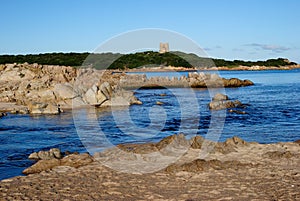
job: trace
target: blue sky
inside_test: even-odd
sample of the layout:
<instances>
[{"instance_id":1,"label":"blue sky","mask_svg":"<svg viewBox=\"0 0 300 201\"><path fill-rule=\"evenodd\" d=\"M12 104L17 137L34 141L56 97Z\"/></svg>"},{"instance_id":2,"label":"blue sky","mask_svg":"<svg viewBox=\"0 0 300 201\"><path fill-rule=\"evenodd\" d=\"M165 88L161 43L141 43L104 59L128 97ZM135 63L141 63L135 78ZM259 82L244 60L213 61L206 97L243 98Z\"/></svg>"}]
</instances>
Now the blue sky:
<instances>
[{"instance_id":1,"label":"blue sky","mask_svg":"<svg viewBox=\"0 0 300 201\"><path fill-rule=\"evenodd\" d=\"M300 63L300 11L300 1L296 0L188 0L167 0L163 1L155 0L148 1L140 0L38 0L7 0L0 2L1 7L0 18L1 27L0 48L0 54L20 54L54 52L91 52L105 41L119 34L133 30L147 28L158 28L170 30L183 34L194 41L212 57L230 59L259 60L271 58L284 57Z\"/></svg>"}]
</instances>

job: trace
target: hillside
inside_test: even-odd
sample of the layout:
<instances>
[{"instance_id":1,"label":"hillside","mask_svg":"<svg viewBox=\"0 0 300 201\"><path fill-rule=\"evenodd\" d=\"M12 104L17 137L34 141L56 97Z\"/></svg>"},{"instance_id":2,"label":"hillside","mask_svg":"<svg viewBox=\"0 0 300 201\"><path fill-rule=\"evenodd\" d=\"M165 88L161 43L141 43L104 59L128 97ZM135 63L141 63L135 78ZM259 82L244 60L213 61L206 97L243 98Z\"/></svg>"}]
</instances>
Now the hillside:
<instances>
[{"instance_id":1,"label":"hillside","mask_svg":"<svg viewBox=\"0 0 300 201\"><path fill-rule=\"evenodd\" d=\"M184 67L189 68L193 67L191 64L181 57L173 53L167 52L162 54L157 52L149 51L145 51L147 52L143 52L132 54L123 55L115 61L109 66L109 69L130 69L142 67L148 67L161 65L163 66Z\"/></svg>"},{"instance_id":2,"label":"hillside","mask_svg":"<svg viewBox=\"0 0 300 201\"><path fill-rule=\"evenodd\" d=\"M175 52L169 52L162 54L152 51L142 52L132 54L108 53L52 53L39 54L17 55L0 55L0 64L15 63L24 63L26 62L30 64L36 63L40 64L68 66L79 67L83 65L86 66L91 66L97 69L129 69L141 67L147 67L164 65L163 66L185 67L189 68L194 66L197 67L228 67L232 68L240 66L259 66L274 67L294 65L297 63L295 63L283 58L273 59L269 59L265 61L248 61L236 60L230 61L222 59L206 58L200 57L193 53Z\"/></svg>"}]
</instances>

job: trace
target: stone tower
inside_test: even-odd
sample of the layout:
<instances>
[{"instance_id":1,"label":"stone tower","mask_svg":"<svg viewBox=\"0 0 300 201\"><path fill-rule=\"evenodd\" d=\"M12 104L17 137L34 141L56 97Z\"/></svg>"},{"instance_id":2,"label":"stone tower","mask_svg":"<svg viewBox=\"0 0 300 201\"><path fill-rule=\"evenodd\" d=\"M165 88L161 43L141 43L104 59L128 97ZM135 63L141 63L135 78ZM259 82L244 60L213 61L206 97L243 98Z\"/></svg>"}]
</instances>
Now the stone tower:
<instances>
[{"instance_id":1,"label":"stone tower","mask_svg":"<svg viewBox=\"0 0 300 201\"><path fill-rule=\"evenodd\" d=\"M167 43L160 43L160 48L159 53L164 53L169 52L169 44Z\"/></svg>"}]
</instances>

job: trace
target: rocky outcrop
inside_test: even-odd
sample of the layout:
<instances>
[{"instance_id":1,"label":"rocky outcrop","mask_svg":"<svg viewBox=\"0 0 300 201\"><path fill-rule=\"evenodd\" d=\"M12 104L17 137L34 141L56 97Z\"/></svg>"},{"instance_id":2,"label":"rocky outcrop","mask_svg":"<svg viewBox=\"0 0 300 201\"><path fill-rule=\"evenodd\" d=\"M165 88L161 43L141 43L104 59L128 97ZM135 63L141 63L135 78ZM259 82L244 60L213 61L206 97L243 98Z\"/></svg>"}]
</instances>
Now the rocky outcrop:
<instances>
[{"instance_id":1,"label":"rocky outcrop","mask_svg":"<svg viewBox=\"0 0 300 201\"><path fill-rule=\"evenodd\" d=\"M105 82L99 87L96 85L94 85L89 89L87 91L84 95L84 101L91 105L99 106L105 102L106 101L110 99L111 99L112 91L112 89L109 83Z\"/></svg>"},{"instance_id":2,"label":"rocky outcrop","mask_svg":"<svg viewBox=\"0 0 300 201\"><path fill-rule=\"evenodd\" d=\"M39 173L43 171L49 170L55 167L60 165L60 160L58 159L51 159L49 160L41 160L36 163L30 167L24 170L22 173L26 175L30 174Z\"/></svg>"},{"instance_id":3,"label":"rocky outcrop","mask_svg":"<svg viewBox=\"0 0 300 201\"><path fill-rule=\"evenodd\" d=\"M219 101L213 101L209 103L209 109L214 110L218 110L230 108L234 108L242 106L242 103L241 102L237 100L233 101L228 100L224 101L226 100L223 100Z\"/></svg>"},{"instance_id":4,"label":"rocky outcrop","mask_svg":"<svg viewBox=\"0 0 300 201\"><path fill-rule=\"evenodd\" d=\"M178 150L183 149L187 150L192 149L202 149L204 146L212 148L208 151L211 153L218 153L227 154L232 152L236 152L237 148L245 146L249 146L249 143L236 136L228 139L224 142L215 142L207 140L199 135L195 136L188 140L186 139L184 134L179 134L177 135L172 135L164 138L160 141L156 143L134 144L121 144L116 147L122 150L128 152L136 154L149 154L155 152L160 152L164 154L169 154L165 151L174 150ZM111 155L111 150L108 151L101 154L101 157L105 157L107 153L107 155ZM117 153L114 157L118 157Z\"/></svg>"},{"instance_id":5,"label":"rocky outcrop","mask_svg":"<svg viewBox=\"0 0 300 201\"><path fill-rule=\"evenodd\" d=\"M215 95L212 99L212 101L222 101L229 100L228 96L220 93L219 93L215 94Z\"/></svg>"},{"instance_id":6,"label":"rocky outcrop","mask_svg":"<svg viewBox=\"0 0 300 201\"><path fill-rule=\"evenodd\" d=\"M213 97L211 102L208 105L209 109L214 110L220 110L230 108L234 108L243 107L244 105L238 100L229 100L228 96L223 94L218 93ZM237 114L239 112L235 110ZM234 112L233 109L232 112ZM241 114L243 113L242 111Z\"/></svg>"},{"instance_id":7,"label":"rocky outcrop","mask_svg":"<svg viewBox=\"0 0 300 201\"><path fill-rule=\"evenodd\" d=\"M145 74L121 74L119 82L121 87L128 89L147 88L168 88L181 87L204 88L209 88L232 87L236 87L249 86L255 84L249 80L242 80L235 78L228 79L222 78L216 74L206 74L202 72L199 73L195 72L193 73L189 73L187 78L186 76L176 77L168 78L170 77L155 77L147 78Z\"/></svg>"},{"instance_id":8,"label":"rocky outcrop","mask_svg":"<svg viewBox=\"0 0 300 201\"><path fill-rule=\"evenodd\" d=\"M108 73L93 69L79 69L63 66L55 66L32 64L23 63L25 64L11 64L1 65L0 78L0 102L11 103L15 103L20 106L24 106L26 107L16 109L6 105L5 110L0 110L15 113L48 114L58 114L63 111L64 108L74 108L89 105L100 107L109 106L119 106L135 104L142 104L131 91L126 91L119 86L119 77L113 76L109 71Z\"/></svg>"},{"instance_id":9,"label":"rocky outcrop","mask_svg":"<svg viewBox=\"0 0 300 201\"><path fill-rule=\"evenodd\" d=\"M222 81L223 79L223 83L224 87L237 87L250 86L255 84L252 81L248 80L241 80L236 78L226 79L223 78Z\"/></svg>"},{"instance_id":10,"label":"rocky outcrop","mask_svg":"<svg viewBox=\"0 0 300 201\"><path fill-rule=\"evenodd\" d=\"M221 170L228 169L235 169L247 167L251 166L253 164L244 164L238 161L227 161L223 162L219 160L207 160L209 161L202 159L196 159L194 161L182 164L173 164L169 166L164 170L169 173L174 173L182 171L190 172L194 172L194 173L206 170L213 169L218 170L223 169Z\"/></svg>"},{"instance_id":11,"label":"rocky outcrop","mask_svg":"<svg viewBox=\"0 0 300 201\"><path fill-rule=\"evenodd\" d=\"M60 159L62 158L62 154L60 150L61 149L55 148L53 148L48 151L44 151L34 152L30 154L28 158L34 160L47 160L56 159Z\"/></svg>"},{"instance_id":12,"label":"rocky outcrop","mask_svg":"<svg viewBox=\"0 0 300 201\"><path fill-rule=\"evenodd\" d=\"M62 111L59 106L60 105L56 105L45 103L30 102L28 105L28 109L31 114L58 114Z\"/></svg>"},{"instance_id":13,"label":"rocky outcrop","mask_svg":"<svg viewBox=\"0 0 300 201\"><path fill-rule=\"evenodd\" d=\"M183 149L187 151L191 149L199 150L203 148L203 145L212 147L212 149L208 152L213 153L219 152L217 153L227 154L232 152L236 152L237 149L244 146L249 146L249 144L243 140L235 136L235 137L227 139L225 142L215 142L209 141L205 139L201 136L196 136L187 141L184 134L178 134L169 136L156 143L136 144L121 144L113 149L102 152L104 153L95 154L95 158L104 157L109 157L105 160L111 160L111 157L118 160L124 157L124 153L116 151L120 149L126 152L140 155L141 154L145 154L151 156L151 153L155 152L159 152L166 156L172 155L174 151ZM31 174L38 173L43 171L52 169L58 166L68 166L77 168L92 163L95 159L87 153L81 154L70 154L64 157L60 150L56 148L53 148L48 151L43 151L35 152L29 155L28 159L38 160L35 164L28 168L23 171L24 174ZM191 171L176 165L168 167L170 172L174 171L174 166L176 170L181 169L185 171ZM197 163L201 164L204 163L203 161L199 163L199 160ZM220 163L217 164L224 166L224 164ZM203 164L207 166L207 163Z\"/></svg>"},{"instance_id":14,"label":"rocky outcrop","mask_svg":"<svg viewBox=\"0 0 300 201\"><path fill-rule=\"evenodd\" d=\"M53 66L47 65L29 64L26 63L22 64L12 64L2 65L2 71L0 71L0 102L9 102L16 103L27 107L27 111L33 114L58 114L59 110L57 102L58 98L55 93L55 85L58 84L71 83L75 80L77 73L75 68L63 66ZM25 113L24 109L23 111L16 111L16 113ZM10 112L13 112L12 108Z\"/></svg>"},{"instance_id":15,"label":"rocky outcrop","mask_svg":"<svg viewBox=\"0 0 300 201\"><path fill-rule=\"evenodd\" d=\"M131 90L139 88L152 88L185 87L205 88L224 87L236 87L254 85L250 80L240 80L235 78L229 79L220 78L217 74L191 73L187 76L175 77L171 78L165 77L152 77L148 79L145 75L137 74L114 73L110 71L102 71L88 68L80 69L64 66L56 66L32 64L23 63L25 64L12 64L0 65L0 102L16 103L17 105L26 106L26 109L15 110L11 108L8 112L17 113L46 114L59 114L64 109L90 105L98 107L115 106L125 106L142 103L136 98ZM227 108L233 106L231 102L226 102ZM220 108L220 105L212 105L213 108ZM239 103L234 102L235 105Z\"/></svg>"},{"instance_id":16,"label":"rocky outcrop","mask_svg":"<svg viewBox=\"0 0 300 201\"><path fill-rule=\"evenodd\" d=\"M299 144L292 142L277 143L271 144L245 143L241 139L235 138L227 141L227 146L234 146L235 151L226 153L214 152L203 158L201 154L202 149L188 149L179 157L157 171L143 174L134 174L117 170L115 164L124 167L131 162L135 169L145 169L149 166L160 166L160 162L171 157L170 154L166 156L155 154L131 154L137 157L123 160L124 152L117 154L116 149L112 149L105 153L110 161L115 159L115 163L108 166L102 161L92 161L87 154L67 157L63 163L62 159L40 160L39 173L28 176L20 176L0 181L0 194L3 200L60 200L64 199L85 200L209 200L299 200L300 194L299 190L300 178L300 148ZM143 145L148 148L133 151L157 150L156 143ZM164 141L163 146L177 139L180 143L183 139L173 136ZM196 147L204 140L197 135L193 140ZM149 163L140 165L146 158ZM78 169L76 165L82 165ZM172 151L177 152L178 148Z\"/></svg>"},{"instance_id":17,"label":"rocky outcrop","mask_svg":"<svg viewBox=\"0 0 300 201\"><path fill-rule=\"evenodd\" d=\"M71 154L64 157L60 159L59 156L54 154L58 154L57 150L52 152L51 153L51 149L49 152L39 152L33 156L32 155L31 153L30 157L33 158L38 157L40 160L30 167L24 170L23 174L29 175L27 174L32 174L39 173L43 171L50 170L58 166L67 166L76 168L87 165L93 162L93 157L86 153L80 154Z\"/></svg>"},{"instance_id":18,"label":"rocky outcrop","mask_svg":"<svg viewBox=\"0 0 300 201\"><path fill-rule=\"evenodd\" d=\"M241 80L237 78L233 78L229 79L222 78L217 74L206 74L202 72L198 73L189 73L188 77L189 85L190 86L194 88L210 88L229 87L237 87L250 86L255 84L249 80Z\"/></svg>"}]
</instances>

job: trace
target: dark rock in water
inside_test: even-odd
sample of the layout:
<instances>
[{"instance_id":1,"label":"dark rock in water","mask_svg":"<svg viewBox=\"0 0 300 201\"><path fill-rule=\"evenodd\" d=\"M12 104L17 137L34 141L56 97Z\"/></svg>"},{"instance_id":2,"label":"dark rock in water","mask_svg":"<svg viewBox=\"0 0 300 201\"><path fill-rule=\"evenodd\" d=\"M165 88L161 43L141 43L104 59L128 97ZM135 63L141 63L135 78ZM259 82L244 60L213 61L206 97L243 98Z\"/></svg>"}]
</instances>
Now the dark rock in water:
<instances>
[{"instance_id":1,"label":"dark rock in water","mask_svg":"<svg viewBox=\"0 0 300 201\"><path fill-rule=\"evenodd\" d=\"M223 101L214 101L210 102L208 106L209 106L209 109L214 110L220 110L230 108L234 108L242 106L242 105L243 104L238 101L231 101L229 100L225 101L221 100Z\"/></svg>"},{"instance_id":2,"label":"dark rock in water","mask_svg":"<svg viewBox=\"0 0 300 201\"><path fill-rule=\"evenodd\" d=\"M220 110L229 108L233 108L242 107L244 106L240 101L236 100L233 101L229 100L228 96L223 94L217 93L212 99L212 100L208 105L209 109L214 110Z\"/></svg>"},{"instance_id":3,"label":"dark rock in water","mask_svg":"<svg viewBox=\"0 0 300 201\"><path fill-rule=\"evenodd\" d=\"M230 109L229 111L230 113L243 114L248 114L244 111L234 110Z\"/></svg>"},{"instance_id":4,"label":"dark rock in water","mask_svg":"<svg viewBox=\"0 0 300 201\"><path fill-rule=\"evenodd\" d=\"M0 112L0 118L6 116L8 115L4 112Z\"/></svg>"},{"instance_id":5,"label":"dark rock in water","mask_svg":"<svg viewBox=\"0 0 300 201\"><path fill-rule=\"evenodd\" d=\"M252 81L248 80L241 80L237 78L225 79L223 78L224 87L235 87L250 86L255 84Z\"/></svg>"}]
</instances>

